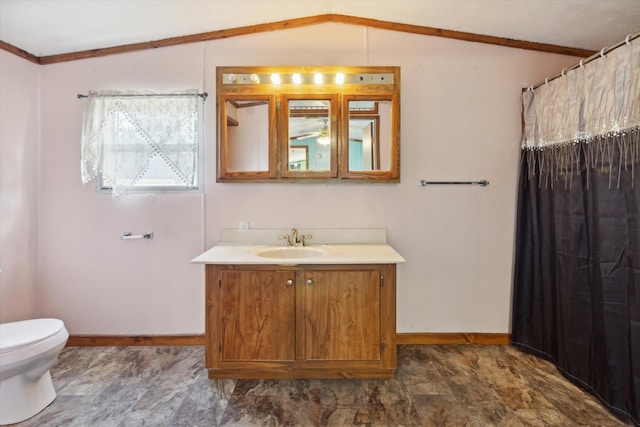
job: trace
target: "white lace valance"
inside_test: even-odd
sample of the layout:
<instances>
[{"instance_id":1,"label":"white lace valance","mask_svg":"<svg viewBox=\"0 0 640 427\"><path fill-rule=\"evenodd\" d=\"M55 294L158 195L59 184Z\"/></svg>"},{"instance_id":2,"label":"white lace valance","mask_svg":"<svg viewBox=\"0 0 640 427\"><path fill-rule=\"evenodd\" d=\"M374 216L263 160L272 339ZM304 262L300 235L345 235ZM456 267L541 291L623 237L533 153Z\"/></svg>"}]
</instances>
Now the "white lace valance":
<instances>
[{"instance_id":1,"label":"white lace valance","mask_svg":"<svg viewBox=\"0 0 640 427\"><path fill-rule=\"evenodd\" d=\"M542 149L552 146L568 144L621 134L629 130L637 129L640 124L640 39L636 39L631 44L627 43L599 58L568 72L563 76L532 90L525 91L523 95L524 121L523 148L532 149Z\"/></svg>"},{"instance_id":2,"label":"white lace valance","mask_svg":"<svg viewBox=\"0 0 640 427\"><path fill-rule=\"evenodd\" d=\"M127 92L90 92L84 112L81 145L81 174L83 183L87 183L101 174L113 187L113 195L117 197L127 193L145 176L152 159L160 158L186 186L192 186L196 183L199 141L199 110L201 103L196 90L173 94L164 95Z\"/></svg>"}]
</instances>

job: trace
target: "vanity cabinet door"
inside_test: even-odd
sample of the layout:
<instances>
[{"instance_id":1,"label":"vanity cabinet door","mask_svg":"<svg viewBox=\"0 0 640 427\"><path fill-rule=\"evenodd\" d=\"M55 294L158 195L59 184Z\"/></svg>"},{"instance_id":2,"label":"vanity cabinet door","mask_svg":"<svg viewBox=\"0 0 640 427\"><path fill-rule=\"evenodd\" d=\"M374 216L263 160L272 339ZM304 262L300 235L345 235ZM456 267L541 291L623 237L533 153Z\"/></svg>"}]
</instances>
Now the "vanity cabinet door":
<instances>
[{"instance_id":1,"label":"vanity cabinet door","mask_svg":"<svg viewBox=\"0 0 640 427\"><path fill-rule=\"evenodd\" d=\"M299 273L303 288L303 308L302 343L305 360L364 361L375 361L381 359L381 271L376 269L356 270L346 271L316 270L307 270Z\"/></svg>"},{"instance_id":2,"label":"vanity cabinet door","mask_svg":"<svg viewBox=\"0 0 640 427\"><path fill-rule=\"evenodd\" d=\"M221 311L221 324L219 350L221 361L291 361L295 359L295 272L289 271L221 271L220 276L220 303L218 307Z\"/></svg>"}]
</instances>

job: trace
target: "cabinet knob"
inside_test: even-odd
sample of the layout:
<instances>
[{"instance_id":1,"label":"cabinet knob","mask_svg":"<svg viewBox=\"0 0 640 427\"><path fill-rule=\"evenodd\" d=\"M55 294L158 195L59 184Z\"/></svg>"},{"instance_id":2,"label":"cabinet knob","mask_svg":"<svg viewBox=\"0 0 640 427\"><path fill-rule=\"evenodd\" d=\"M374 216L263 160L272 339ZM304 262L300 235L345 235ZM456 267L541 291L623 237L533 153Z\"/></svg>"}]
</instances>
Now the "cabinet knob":
<instances>
[{"instance_id":1,"label":"cabinet knob","mask_svg":"<svg viewBox=\"0 0 640 427\"><path fill-rule=\"evenodd\" d=\"M289 286L293 285L293 280L289 279L288 281L287 279L286 285Z\"/></svg>"},{"instance_id":2,"label":"cabinet knob","mask_svg":"<svg viewBox=\"0 0 640 427\"><path fill-rule=\"evenodd\" d=\"M307 285L311 285L313 284L313 280L311 279L307 279L306 283Z\"/></svg>"}]
</instances>

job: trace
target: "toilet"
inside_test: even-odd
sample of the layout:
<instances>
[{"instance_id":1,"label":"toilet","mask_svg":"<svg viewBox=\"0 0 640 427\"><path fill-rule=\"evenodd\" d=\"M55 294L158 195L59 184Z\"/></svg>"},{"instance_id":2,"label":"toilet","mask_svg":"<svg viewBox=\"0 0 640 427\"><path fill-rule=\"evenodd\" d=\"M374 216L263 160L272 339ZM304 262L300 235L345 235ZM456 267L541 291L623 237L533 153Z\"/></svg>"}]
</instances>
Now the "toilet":
<instances>
[{"instance_id":1,"label":"toilet","mask_svg":"<svg viewBox=\"0 0 640 427\"><path fill-rule=\"evenodd\" d=\"M42 318L0 324L0 425L13 424L27 419L37 414L50 404L56 397L49 370L54 364L65 345L69 335L62 321L58 319Z\"/></svg>"}]
</instances>

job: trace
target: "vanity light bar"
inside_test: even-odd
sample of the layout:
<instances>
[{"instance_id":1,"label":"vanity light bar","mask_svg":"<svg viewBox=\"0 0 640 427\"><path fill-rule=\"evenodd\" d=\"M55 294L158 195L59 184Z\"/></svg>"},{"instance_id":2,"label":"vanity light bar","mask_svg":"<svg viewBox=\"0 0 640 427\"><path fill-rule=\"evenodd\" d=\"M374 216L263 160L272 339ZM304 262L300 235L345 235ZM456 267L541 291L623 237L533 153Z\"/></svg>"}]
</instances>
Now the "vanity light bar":
<instances>
[{"instance_id":1,"label":"vanity light bar","mask_svg":"<svg viewBox=\"0 0 640 427\"><path fill-rule=\"evenodd\" d=\"M394 85L394 73L366 73L346 74L342 73L332 74L324 74L320 73L308 74L293 73L289 74L270 73L268 74L246 74L224 73L222 83L227 85L232 84L242 85L247 84L291 84L296 85L300 84L304 85L323 84L361 84L390 85Z\"/></svg>"}]
</instances>

